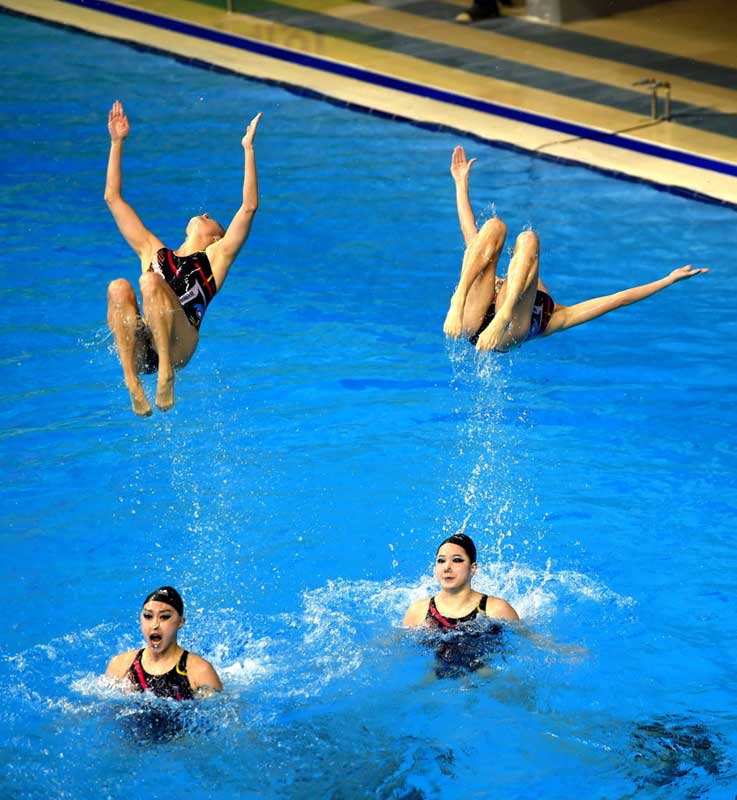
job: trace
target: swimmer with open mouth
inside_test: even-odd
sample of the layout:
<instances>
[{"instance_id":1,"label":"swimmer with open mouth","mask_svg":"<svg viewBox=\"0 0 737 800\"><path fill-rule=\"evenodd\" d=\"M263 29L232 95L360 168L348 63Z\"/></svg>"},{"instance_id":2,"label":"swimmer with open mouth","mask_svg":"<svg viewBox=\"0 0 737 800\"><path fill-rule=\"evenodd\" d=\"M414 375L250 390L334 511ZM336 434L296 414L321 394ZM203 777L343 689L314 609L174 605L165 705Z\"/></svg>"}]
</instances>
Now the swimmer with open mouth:
<instances>
[{"instance_id":1,"label":"swimmer with open mouth","mask_svg":"<svg viewBox=\"0 0 737 800\"><path fill-rule=\"evenodd\" d=\"M162 586L149 594L144 601L140 616L141 630L146 646L142 649L127 651L112 658L105 673L108 677L123 681L126 689L139 692L151 691L158 696L181 700L187 700L221 691L223 687L219 677L210 663L201 657L185 650L178 644L178 633L185 623L183 600L177 590L170 586Z\"/></svg>"}]
</instances>

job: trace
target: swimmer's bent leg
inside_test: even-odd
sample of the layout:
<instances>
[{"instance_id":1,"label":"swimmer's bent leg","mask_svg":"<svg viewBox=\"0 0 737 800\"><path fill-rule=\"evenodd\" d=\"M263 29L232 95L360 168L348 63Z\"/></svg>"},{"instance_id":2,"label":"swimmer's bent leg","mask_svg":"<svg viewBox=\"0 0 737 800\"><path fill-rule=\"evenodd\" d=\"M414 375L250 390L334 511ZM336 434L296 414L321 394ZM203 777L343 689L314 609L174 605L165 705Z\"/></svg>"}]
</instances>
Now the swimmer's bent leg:
<instances>
[{"instance_id":1,"label":"swimmer's bent leg","mask_svg":"<svg viewBox=\"0 0 737 800\"><path fill-rule=\"evenodd\" d=\"M488 350L495 349L505 351L524 341L530 330L532 310L537 290L539 273L539 239L533 231L524 231L517 237L514 253L508 269L507 277L497 299L495 317L478 338L476 346L478 350Z\"/></svg>"},{"instance_id":2,"label":"swimmer's bent leg","mask_svg":"<svg viewBox=\"0 0 737 800\"><path fill-rule=\"evenodd\" d=\"M140 343L137 331L141 323L139 307L132 285L126 279L116 279L109 284L107 293L108 309L107 320L115 340L126 386L129 392L133 411L140 416L148 416L153 413L138 376L138 368Z\"/></svg>"},{"instance_id":3,"label":"swimmer's bent leg","mask_svg":"<svg viewBox=\"0 0 737 800\"><path fill-rule=\"evenodd\" d=\"M466 249L463 260L459 282L452 296L444 327L445 334L454 338L475 333L481 325L485 314L494 298L497 265L506 237L506 226L503 221L497 218L492 218L485 223Z\"/></svg>"},{"instance_id":4,"label":"swimmer's bent leg","mask_svg":"<svg viewBox=\"0 0 737 800\"><path fill-rule=\"evenodd\" d=\"M174 369L183 367L189 361L197 346L198 340L198 332L189 322L174 292L160 275L152 272L142 274L139 283L142 296L144 313L152 334L154 345L159 357L159 364L156 399L156 406L163 411L170 410L174 404Z\"/></svg>"}]
</instances>

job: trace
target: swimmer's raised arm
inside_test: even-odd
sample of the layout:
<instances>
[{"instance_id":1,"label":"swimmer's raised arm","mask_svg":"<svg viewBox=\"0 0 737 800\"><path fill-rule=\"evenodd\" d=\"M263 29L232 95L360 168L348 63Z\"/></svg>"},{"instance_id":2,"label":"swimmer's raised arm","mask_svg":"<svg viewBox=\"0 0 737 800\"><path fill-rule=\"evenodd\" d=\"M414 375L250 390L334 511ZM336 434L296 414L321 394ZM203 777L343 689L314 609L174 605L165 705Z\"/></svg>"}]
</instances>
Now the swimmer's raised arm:
<instances>
[{"instance_id":1,"label":"swimmer's raised arm","mask_svg":"<svg viewBox=\"0 0 737 800\"><path fill-rule=\"evenodd\" d=\"M258 113L248 125L241 142L244 150L244 174L242 202L222 238L208 247L207 252L218 287L221 288L229 269L249 235L254 217L258 208L258 184L254 144L257 127L262 114Z\"/></svg>"},{"instance_id":2,"label":"swimmer's raised arm","mask_svg":"<svg viewBox=\"0 0 737 800\"><path fill-rule=\"evenodd\" d=\"M223 687L222 683L217 673L210 663L196 654L190 653L188 657L187 666L187 672L190 684L192 688L198 696L209 696L215 693L222 691Z\"/></svg>"},{"instance_id":3,"label":"swimmer's raised arm","mask_svg":"<svg viewBox=\"0 0 737 800\"><path fill-rule=\"evenodd\" d=\"M122 235L141 260L142 272L147 269L153 253L163 245L157 237L146 228L135 211L122 196L122 158L123 144L130 131L130 125L121 102L116 99L108 115L108 128L111 139L104 198Z\"/></svg>"},{"instance_id":4,"label":"swimmer's raised arm","mask_svg":"<svg viewBox=\"0 0 737 800\"><path fill-rule=\"evenodd\" d=\"M468 245L478 232L476 225L475 216L470 202L469 191L469 178L471 168L476 159L467 160L464 148L458 145L452 153L450 171L455 184L456 204L459 221L465 244Z\"/></svg>"},{"instance_id":5,"label":"swimmer's raised arm","mask_svg":"<svg viewBox=\"0 0 737 800\"><path fill-rule=\"evenodd\" d=\"M707 268L696 268L689 265L674 270L662 279L643 285L631 288L609 295L591 299L571 306L562 306L556 305L543 336L547 336L553 333L568 329L600 317L616 309L638 302L659 292L675 283L709 271Z\"/></svg>"}]
</instances>

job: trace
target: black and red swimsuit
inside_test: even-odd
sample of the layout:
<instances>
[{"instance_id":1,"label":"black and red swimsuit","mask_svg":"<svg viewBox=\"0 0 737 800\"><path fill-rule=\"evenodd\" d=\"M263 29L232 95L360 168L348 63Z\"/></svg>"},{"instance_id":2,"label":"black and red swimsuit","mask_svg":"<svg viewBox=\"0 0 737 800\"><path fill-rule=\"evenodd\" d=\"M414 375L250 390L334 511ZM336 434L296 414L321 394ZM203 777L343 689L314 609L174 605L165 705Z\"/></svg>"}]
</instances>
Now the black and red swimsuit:
<instances>
[{"instance_id":1,"label":"black and red swimsuit","mask_svg":"<svg viewBox=\"0 0 737 800\"><path fill-rule=\"evenodd\" d=\"M142 665L141 660L144 649L142 648L137 654L128 671L128 676L136 691L142 692L149 691L159 697L164 697L179 700L194 700L194 694L187 675L187 663L188 651L184 650L177 664L169 672L159 675L154 675L146 672Z\"/></svg>"},{"instance_id":2,"label":"black and red swimsuit","mask_svg":"<svg viewBox=\"0 0 737 800\"><path fill-rule=\"evenodd\" d=\"M165 247L158 250L149 270L162 276L175 293L191 325L199 330L206 309L218 290L207 254L203 251L184 256L175 255L173 251Z\"/></svg>"},{"instance_id":3,"label":"black and red swimsuit","mask_svg":"<svg viewBox=\"0 0 737 800\"><path fill-rule=\"evenodd\" d=\"M436 656L435 674L439 677L455 677L480 669L492 654L500 651L503 626L500 622L493 620L485 615L488 595L482 595L477 607L468 614L461 618L444 617L438 610L433 596L430 600L425 620L426 627L433 629L433 634L428 634L427 643L434 651Z\"/></svg>"},{"instance_id":4,"label":"black and red swimsuit","mask_svg":"<svg viewBox=\"0 0 737 800\"><path fill-rule=\"evenodd\" d=\"M461 618L451 618L442 616L436 606L434 596L430 598L428 609L425 620L428 626L443 629L454 628L460 623L464 623L476 619L479 613L485 613L488 596L483 594L477 607L468 614Z\"/></svg>"},{"instance_id":5,"label":"black and red swimsuit","mask_svg":"<svg viewBox=\"0 0 737 800\"><path fill-rule=\"evenodd\" d=\"M544 291L537 290L531 314L530 329L525 339L526 341L544 334L554 310L555 304L552 297ZM481 334L488 326L494 318L496 311L495 307L496 296L486 311L483 321L477 331L468 337L471 344L476 344Z\"/></svg>"}]
</instances>

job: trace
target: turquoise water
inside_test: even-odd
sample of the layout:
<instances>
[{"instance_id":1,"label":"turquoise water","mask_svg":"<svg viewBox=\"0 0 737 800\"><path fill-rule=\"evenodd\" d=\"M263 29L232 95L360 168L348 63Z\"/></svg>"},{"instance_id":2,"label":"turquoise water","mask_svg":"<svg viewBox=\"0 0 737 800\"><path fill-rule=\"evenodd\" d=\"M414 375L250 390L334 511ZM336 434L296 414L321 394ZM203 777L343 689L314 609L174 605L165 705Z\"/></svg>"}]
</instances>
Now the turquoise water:
<instances>
[{"instance_id":1,"label":"turquoise water","mask_svg":"<svg viewBox=\"0 0 737 800\"><path fill-rule=\"evenodd\" d=\"M13 798L162 797L184 793L211 798L679 797L733 798L737 791L734 701L735 447L733 274L737 234L735 211L440 132L357 113L283 90L2 14L2 268L2 571L0 796ZM136 275L137 266L101 201L107 152L106 112L115 97L123 99L134 127L126 149L125 192L150 227L175 247L188 217L204 210L225 221L240 197L242 128L258 109L264 112L257 143L262 202L251 237L205 321L199 352L178 380L176 408L143 421L132 416L105 324L105 288L110 278ZM468 345L444 342L441 327L462 252L448 170L451 148L460 142L475 156L473 196L482 217L494 206L513 232L531 224L543 240L542 277L564 303L657 278L682 263L707 264L713 271L627 310L503 357L477 357ZM508 598L542 642L512 635L491 676L431 681L432 657L399 623L410 600L432 591L431 564L436 542L465 523L480 548L479 588ZM137 614L144 595L163 581L180 587L188 609L182 643L214 662L226 686L223 696L192 708L183 734L168 742L147 742L130 729L141 708L103 688L98 678L112 654L138 644ZM585 656L571 659L561 644L585 648Z\"/></svg>"}]
</instances>

